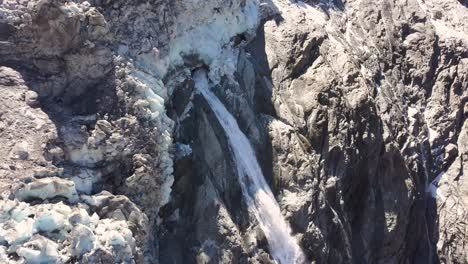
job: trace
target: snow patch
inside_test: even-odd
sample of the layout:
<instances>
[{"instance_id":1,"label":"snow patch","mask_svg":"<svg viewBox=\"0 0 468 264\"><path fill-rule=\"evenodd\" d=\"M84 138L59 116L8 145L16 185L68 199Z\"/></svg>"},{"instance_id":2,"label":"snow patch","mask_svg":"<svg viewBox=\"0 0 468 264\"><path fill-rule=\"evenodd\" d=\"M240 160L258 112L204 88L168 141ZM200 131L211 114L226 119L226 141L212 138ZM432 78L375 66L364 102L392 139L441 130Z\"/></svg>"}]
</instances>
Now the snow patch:
<instances>
[{"instance_id":1,"label":"snow patch","mask_svg":"<svg viewBox=\"0 0 468 264\"><path fill-rule=\"evenodd\" d=\"M444 39L451 39L449 38L457 39L461 40L467 43L468 43L468 34L465 32L459 30L443 22L443 21L431 19L431 23L432 23L438 36Z\"/></svg>"},{"instance_id":2,"label":"snow patch","mask_svg":"<svg viewBox=\"0 0 468 264\"><path fill-rule=\"evenodd\" d=\"M418 3L421 9L428 17L434 28L437 35L442 39L451 39L460 40L467 44L468 44L468 14L467 9L456 0L437 1L431 0L417 0Z\"/></svg>"}]
</instances>

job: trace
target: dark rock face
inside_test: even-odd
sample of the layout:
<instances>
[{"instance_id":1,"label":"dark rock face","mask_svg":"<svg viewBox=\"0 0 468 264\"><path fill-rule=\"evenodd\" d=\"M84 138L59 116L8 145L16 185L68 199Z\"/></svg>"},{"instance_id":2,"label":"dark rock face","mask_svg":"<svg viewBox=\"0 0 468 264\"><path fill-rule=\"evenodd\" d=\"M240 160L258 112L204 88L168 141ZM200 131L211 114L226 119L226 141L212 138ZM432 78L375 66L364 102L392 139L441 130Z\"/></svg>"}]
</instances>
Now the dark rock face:
<instances>
[{"instance_id":1,"label":"dark rock face","mask_svg":"<svg viewBox=\"0 0 468 264\"><path fill-rule=\"evenodd\" d=\"M274 0L144 1L5 1L0 6L0 190L2 194L0 217L0 260L6 263L35 262L24 250L33 245L48 252L40 261L91 263L274 263L265 235L244 200L238 180L235 161L225 133L206 101L195 89L191 73L198 68L208 69L213 91L233 115L253 146L263 172L294 235L310 263L468 263L467 247L468 187L468 11L465 3L459 0L305 1ZM59 238L54 232L34 233L21 240L20 233L5 233L21 222L9 213L14 207L39 213L45 207L54 212L63 212L63 205L68 213ZM99 232L113 224L132 234L118 243ZM97 216L86 227L77 212L85 216ZM87 241L88 237L98 237L101 244ZM90 247L78 247L81 239ZM29 223L40 219L37 213Z\"/></svg>"},{"instance_id":2,"label":"dark rock face","mask_svg":"<svg viewBox=\"0 0 468 264\"><path fill-rule=\"evenodd\" d=\"M272 80L272 84L264 83L260 87L272 87L272 91L260 93L271 95L275 111L273 116L265 119L273 147L273 176L277 189L289 191L300 197L312 194L312 201L298 208L297 200L288 203L288 195L283 196L283 209L293 211L291 221L304 236L302 242L310 247L308 253L320 262L343 263L429 263L438 258L449 263L463 263L467 261L464 253L447 253L448 247L463 251L463 245L434 237L446 220L442 215L434 220L433 198L426 193L427 184L455 160L455 141L460 142L465 118L461 113L466 104L467 88L465 67L467 44L466 36L447 31L453 25L447 17L434 18L431 12L439 5L435 2L421 4L416 1L403 4L386 2L378 3L348 1L343 8L330 5L329 16L320 21L319 12L312 16L296 5L280 3L275 7L280 10L267 21L249 50L260 65L258 72L264 75L257 79ZM442 206L444 198L438 197L439 211L451 210ZM439 132L432 131L435 124L445 123ZM443 74L448 68L452 68L453 78ZM461 181L450 188L465 188ZM438 161L437 155L445 156L446 162ZM270 71L264 74L265 58ZM442 29L439 21L446 21L447 28ZM467 227L461 223L456 226L464 231ZM454 1L453 8L464 9ZM446 95L437 94L439 89L446 91ZM438 101L440 97L448 99L443 103ZM454 194L453 200L464 200ZM458 207L462 216L467 211ZM454 81L441 82L446 77ZM445 253L451 257L439 257ZM454 15L455 21L461 17Z\"/></svg>"}]
</instances>

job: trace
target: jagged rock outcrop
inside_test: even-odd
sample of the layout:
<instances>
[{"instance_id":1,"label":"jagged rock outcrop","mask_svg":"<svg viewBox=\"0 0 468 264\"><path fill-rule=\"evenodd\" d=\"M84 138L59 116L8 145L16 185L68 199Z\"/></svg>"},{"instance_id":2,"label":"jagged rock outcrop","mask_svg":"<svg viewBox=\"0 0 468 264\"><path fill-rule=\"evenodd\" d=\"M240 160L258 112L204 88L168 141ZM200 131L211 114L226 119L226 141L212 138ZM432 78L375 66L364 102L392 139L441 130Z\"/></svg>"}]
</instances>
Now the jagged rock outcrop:
<instances>
[{"instance_id":1,"label":"jagged rock outcrop","mask_svg":"<svg viewBox=\"0 0 468 264\"><path fill-rule=\"evenodd\" d=\"M316 263L467 263L468 165L468 4L457 0L396 0L296 1L290 0L122 1L3 0L0 4L0 223L0 262L14 263L274 263L263 229L250 212L239 185L236 161L224 131L207 102L196 90L191 73L200 68L207 70L212 89L235 118L255 150L264 175L309 262Z\"/></svg>"},{"instance_id":2,"label":"jagged rock outcrop","mask_svg":"<svg viewBox=\"0 0 468 264\"><path fill-rule=\"evenodd\" d=\"M238 65L233 79L225 78L214 90L232 112L257 149L257 155L263 162L264 172L277 192L279 202L310 259L322 263L429 263L433 262L466 263L463 242L466 225L461 221L451 221L455 216L448 216L443 201L432 201L428 186L457 156L458 135L462 134L467 89L465 63L467 54L466 23L461 22L467 11L455 1L442 5L436 2L385 2L348 1L344 3L325 4L282 1L265 1L262 5L263 24L258 29L255 38L238 57ZM229 161L208 160L221 155L194 152L194 157L210 164L224 164L210 170L216 175L220 168L229 169ZM462 218L466 211L462 194L458 193L452 198ZM210 147L222 143L223 139L213 140L211 136L195 133L195 138L208 138L210 153L218 153ZM455 189L463 188L463 181L459 180L461 173L456 172L452 181ZM222 194L240 192L230 187L217 185ZM432 126L435 122L443 130L443 142L434 139L440 135ZM438 239L439 231L455 240ZM182 132L182 143L193 142ZM445 163L436 160L441 154L446 156ZM186 120L190 135L193 129L191 122ZM442 72L451 67L451 78ZM193 123L207 118L193 117ZM452 228L444 227L446 221L453 224ZM434 212L433 202L441 207ZM442 15L444 8L452 15ZM242 221L237 219L237 225L242 227Z\"/></svg>"}]
</instances>

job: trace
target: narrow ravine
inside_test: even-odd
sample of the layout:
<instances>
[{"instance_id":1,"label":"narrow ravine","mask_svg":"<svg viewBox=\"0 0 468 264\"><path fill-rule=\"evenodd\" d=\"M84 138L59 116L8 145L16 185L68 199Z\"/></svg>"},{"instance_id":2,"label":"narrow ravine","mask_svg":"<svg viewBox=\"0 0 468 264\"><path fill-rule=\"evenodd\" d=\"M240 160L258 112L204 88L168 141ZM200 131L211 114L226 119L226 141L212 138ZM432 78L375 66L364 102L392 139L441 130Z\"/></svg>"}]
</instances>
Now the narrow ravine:
<instances>
[{"instance_id":1,"label":"narrow ravine","mask_svg":"<svg viewBox=\"0 0 468 264\"><path fill-rule=\"evenodd\" d=\"M295 238L291 234L291 228L282 216L280 209L273 195L271 190L265 180L253 149L248 139L239 127L236 120L229 112L218 98L210 91L208 83L207 74L204 70L197 70L194 75L195 87L203 96L209 104L227 135L231 150L235 158L239 180L244 197L248 205L250 211L254 214L260 225L267 239L271 254L278 263L283 264L300 264L305 263L305 258L303 253Z\"/></svg>"}]
</instances>

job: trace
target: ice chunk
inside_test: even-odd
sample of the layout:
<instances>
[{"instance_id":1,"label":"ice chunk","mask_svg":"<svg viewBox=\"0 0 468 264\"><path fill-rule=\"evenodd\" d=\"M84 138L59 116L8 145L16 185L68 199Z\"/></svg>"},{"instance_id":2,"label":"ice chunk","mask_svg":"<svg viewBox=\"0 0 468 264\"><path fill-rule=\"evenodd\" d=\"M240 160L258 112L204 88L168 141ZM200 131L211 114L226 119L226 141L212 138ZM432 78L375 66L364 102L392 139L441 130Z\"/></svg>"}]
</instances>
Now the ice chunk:
<instances>
[{"instance_id":1,"label":"ice chunk","mask_svg":"<svg viewBox=\"0 0 468 264\"><path fill-rule=\"evenodd\" d=\"M116 217L120 220L113 218L100 219L95 212L91 217L85 204L67 205L61 202L53 204L47 203L32 205L23 202L7 200L0 200L0 263L9 263L8 255L15 252L20 258L12 263L65 263L73 256L80 260L83 255L93 254L94 251L100 249L113 255L118 255L131 260L136 248L135 240L122 210L117 209L111 214L106 217ZM114 198L112 194L105 192L99 197L82 196L97 204L106 203L106 199ZM115 203L123 198L117 197ZM50 192L49 186L44 189Z\"/></svg>"},{"instance_id":2,"label":"ice chunk","mask_svg":"<svg viewBox=\"0 0 468 264\"><path fill-rule=\"evenodd\" d=\"M112 230L106 235L106 239L109 245L116 246L125 246L126 244L126 242L124 238L119 232Z\"/></svg>"},{"instance_id":3,"label":"ice chunk","mask_svg":"<svg viewBox=\"0 0 468 264\"><path fill-rule=\"evenodd\" d=\"M258 1L254 0L248 0L244 1L234 1L229 6L219 3L223 1L182 1L183 9L190 11L184 13L184 20L181 20L175 27L175 31L167 46L170 47L169 54L163 53L155 49L151 52L140 55L137 61L138 66L144 69L148 68L147 72L151 72L160 77L164 76L171 68L175 68L184 63L184 57L190 55L197 55L206 64L211 66L210 69L218 68L211 64L215 61L223 61L219 56L226 48L236 35L247 33L253 33L257 26L259 21L259 14ZM211 12L214 8L218 12ZM220 62L219 67L224 65Z\"/></svg>"},{"instance_id":4,"label":"ice chunk","mask_svg":"<svg viewBox=\"0 0 468 264\"><path fill-rule=\"evenodd\" d=\"M4 246L0 246L0 263L7 264L13 264L17 262L10 260L8 255L7 252L7 248Z\"/></svg>"},{"instance_id":5,"label":"ice chunk","mask_svg":"<svg viewBox=\"0 0 468 264\"><path fill-rule=\"evenodd\" d=\"M36 230L42 232L51 232L62 229L64 227L66 218L61 214L51 211L37 218L34 224L35 231Z\"/></svg>"},{"instance_id":6,"label":"ice chunk","mask_svg":"<svg viewBox=\"0 0 468 264\"><path fill-rule=\"evenodd\" d=\"M0 232L0 240L4 240L10 245L15 245L23 243L26 241L28 241L33 234L33 229L34 219L28 218L20 222L10 221L1 225Z\"/></svg>"},{"instance_id":7,"label":"ice chunk","mask_svg":"<svg viewBox=\"0 0 468 264\"><path fill-rule=\"evenodd\" d=\"M26 243L15 251L17 254L25 259L27 263L35 264L50 263L55 263L59 262L60 258L58 252L58 244L44 237L38 235L34 237L34 239Z\"/></svg>"},{"instance_id":8,"label":"ice chunk","mask_svg":"<svg viewBox=\"0 0 468 264\"><path fill-rule=\"evenodd\" d=\"M71 245L71 252L73 256L79 256L84 254L93 250L96 244L96 239L94 234L91 229L86 226L79 224L78 224L73 230L71 234L72 240L73 238Z\"/></svg>"},{"instance_id":9,"label":"ice chunk","mask_svg":"<svg viewBox=\"0 0 468 264\"><path fill-rule=\"evenodd\" d=\"M96 148L90 148L85 144L79 148L69 150L70 158L74 163L84 166L88 166L91 167L104 160L104 153L102 149L100 148L94 149Z\"/></svg>"},{"instance_id":10,"label":"ice chunk","mask_svg":"<svg viewBox=\"0 0 468 264\"><path fill-rule=\"evenodd\" d=\"M95 171L88 169L84 169L80 171L79 175L72 177L71 179L75 184L76 190L82 193L89 194L91 194L93 189L93 185L99 181L101 177L101 176L100 172Z\"/></svg>"},{"instance_id":11,"label":"ice chunk","mask_svg":"<svg viewBox=\"0 0 468 264\"><path fill-rule=\"evenodd\" d=\"M79 208L69 216L69 221L71 225L75 225L80 224L88 226L91 222L91 219L88 213L85 209L81 208Z\"/></svg>"},{"instance_id":12,"label":"ice chunk","mask_svg":"<svg viewBox=\"0 0 468 264\"><path fill-rule=\"evenodd\" d=\"M27 217L33 214L33 213L30 207L25 203L24 203L17 201L16 201L7 200L1 203L0 204L0 212L2 212L2 214L0 214L0 221L6 221L11 219L17 222L19 222L23 220Z\"/></svg>"},{"instance_id":13,"label":"ice chunk","mask_svg":"<svg viewBox=\"0 0 468 264\"><path fill-rule=\"evenodd\" d=\"M109 219L102 219L98 224L95 230L95 233L100 243L108 247L117 246L126 247L130 250L134 248L135 244L135 240L132 235L132 233L129 229L127 223L124 221L117 221Z\"/></svg>"},{"instance_id":14,"label":"ice chunk","mask_svg":"<svg viewBox=\"0 0 468 264\"><path fill-rule=\"evenodd\" d=\"M62 197L66 198L71 202L77 202L78 196L75 185L72 181L67 180L56 177L47 178L39 179L33 182L29 183L24 187L18 190L16 194L16 198L21 201L33 199L39 199L43 200L58 197Z\"/></svg>"}]
</instances>

